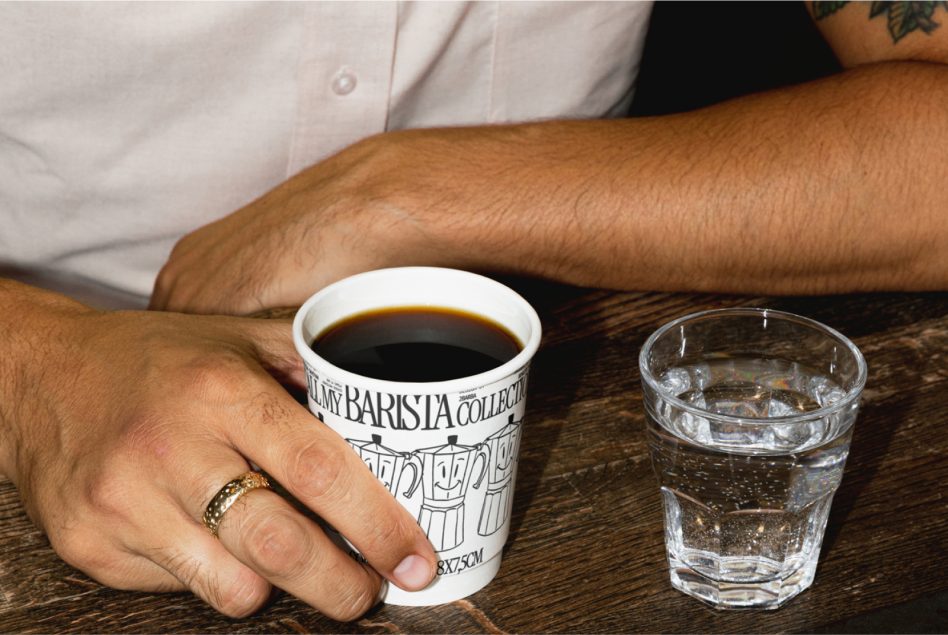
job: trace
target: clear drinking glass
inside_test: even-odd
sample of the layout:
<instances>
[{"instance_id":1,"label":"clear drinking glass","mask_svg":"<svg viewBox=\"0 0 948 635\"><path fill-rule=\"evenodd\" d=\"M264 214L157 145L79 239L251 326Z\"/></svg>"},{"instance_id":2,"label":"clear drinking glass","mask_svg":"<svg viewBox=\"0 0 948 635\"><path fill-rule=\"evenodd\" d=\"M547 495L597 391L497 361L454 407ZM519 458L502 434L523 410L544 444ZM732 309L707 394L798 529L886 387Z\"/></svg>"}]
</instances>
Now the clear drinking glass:
<instances>
[{"instance_id":1,"label":"clear drinking glass","mask_svg":"<svg viewBox=\"0 0 948 635\"><path fill-rule=\"evenodd\" d=\"M867 370L863 356L854 344L835 330L804 317L772 310L739 308L709 311L682 317L659 328L646 342L639 355L651 462L660 482L665 518L665 538L672 586L718 608L776 608L812 584L832 497L841 480Z\"/></svg>"}]
</instances>

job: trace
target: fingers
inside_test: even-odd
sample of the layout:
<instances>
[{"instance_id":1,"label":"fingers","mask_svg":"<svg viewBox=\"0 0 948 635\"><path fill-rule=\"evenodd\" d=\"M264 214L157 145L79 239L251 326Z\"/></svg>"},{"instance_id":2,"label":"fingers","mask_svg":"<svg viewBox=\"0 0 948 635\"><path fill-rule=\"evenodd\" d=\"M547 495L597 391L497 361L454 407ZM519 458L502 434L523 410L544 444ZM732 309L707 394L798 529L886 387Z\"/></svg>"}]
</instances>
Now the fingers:
<instances>
[{"instance_id":1,"label":"fingers","mask_svg":"<svg viewBox=\"0 0 948 635\"><path fill-rule=\"evenodd\" d=\"M67 532L52 532L50 538L61 557L103 584L118 589L167 592L188 589L217 610L231 617L243 617L255 611L269 598L270 586L267 580L242 563L183 509L177 496L170 495L161 488L145 486L137 492L137 499L148 503L132 507L123 505L122 515L108 514L97 523L73 527ZM124 531L111 539L102 531L105 524L121 525ZM242 463L235 453L233 458Z\"/></svg>"},{"instance_id":2,"label":"fingers","mask_svg":"<svg viewBox=\"0 0 948 635\"><path fill-rule=\"evenodd\" d=\"M179 401L190 404L192 396L214 407L197 415L205 423L194 428L190 406L174 413L156 434L157 440L138 434L129 449L136 455L156 462L154 486L176 498L180 517L137 517L137 527L154 526L132 549L158 564L222 613L235 616L250 613L264 602L271 582L337 619L352 619L369 608L378 596L382 576L408 590L421 590L435 577L436 555L414 518L393 497L340 437L320 423L247 355L270 368L303 375L286 322L213 317L220 329L202 329L205 318L191 317L192 329L227 353L201 357L176 394ZM223 485L248 469L244 457L266 470L294 496L350 539L375 571L362 566L333 544L320 528L271 491L255 490L245 493L225 515L217 541L199 522L206 505ZM187 439L168 432L184 417L189 423Z\"/></svg>"},{"instance_id":3,"label":"fingers","mask_svg":"<svg viewBox=\"0 0 948 635\"><path fill-rule=\"evenodd\" d=\"M300 501L330 523L352 542L376 571L405 590L420 590L429 584L435 575L437 558L433 549L417 522L391 495L340 436L321 424L268 377L260 375L260 381L245 406L223 429L232 445L245 456L262 467ZM290 325L275 320L238 320L244 336L254 342L255 352L265 366L275 367L290 357L296 365L291 372L298 373L300 385L304 385L302 365L288 331Z\"/></svg>"},{"instance_id":4,"label":"fingers","mask_svg":"<svg viewBox=\"0 0 948 635\"><path fill-rule=\"evenodd\" d=\"M221 444L209 446L196 436L181 441L180 451L164 471L143 455L136 470L130 466L121 476L113 478L111 487L100 486L97 508L109 519L124 527L118 538L125 553L134 554L123 562L139 562L140 573L151 575L147 580L136 581L128 571L119 571L108 563L99 563L93 568L100 573L96 577L110 586L151 590L172 590L187 588L221 613L233 617L246 616L260 608L270 595L271 586L265 578L241 562L218 541L199 520L204 510L206 491L219 479L218 489L234 476L249 469L246 461L231 449ZM135 486L133 493L119 493L116 484L135 484L135 472L151 474L151 478ZM208 501L216 493L216 489L207 496ZM221 478L218 474L232 475Z\"/></svg>"},{"instance_id":5,"label":"fingers","mask_svg":"<svg viewBox=\"0 0 948 635\"><path fill-rule=\"evenodd\" d=\"M180 239L156 277L148 309L152 310L175 311L204 314L218 314L243 315L274 305L269 298L279 286L279 275L275 278L259 273L273 269L256 259L258 249L251 250L251 262L241 253L240 246L260 241L261 236L248 229L245 222L231 215L194 231ZM221 253L230 255L222 258ZM244 233L247 239L240 239Z\"/></svg>"},{"instance_id":6,"label":"fingers","mask_svg":"<svg viewBox=\"0 0 948 635\"><path fill-rule=\"evenodd\" d=\"M184 236L174 247L168 259L157 274L148 307L149 310L171 311L178 311L183 309L185 305L186 284L182 281L180 272L182 257L182 253L186 251L185 244L188 236ZM192 310L193 314L201 311ZM190 268L184 267L185 272Z\"/></svg>"},{"instance_id":7,"label":"fingers","mask_svg":"<svg viewBox=\"0 0 948 635\"><path fill-rule=\"evenodd\" d=\"M148 304L148 310L167 310L168 300L171 290L171 284L167 280L164 266L157 276L153 287L153 291Z\"/></svg>"},{"instance_id":8,"label":"fingers","mask_svg":"<svg viewBox=\"0 0 948 635\"><path fill-rule=\"evenodd\" d=\"M184 311L187 307L191 313L212 313L216 311L205 311L200 310L191 299L191 296L198 295L204 280L201 274L205 269L193 263L188 244L193 233L180 238L175 245L168 259L157 274L148 308L150 310L173 311Z\"/></svg>"},{"instance_id":9,"label":"fingers","mask_svg":"<svg viewBox=\"0 0 948 635\"><path fill-rule=\"evenodd\" d=\"M274 584L313 606L331 618L346 622L358 618L375 605L383 580L377 573L361 565L335 546L317 525L297 512L290 504L273 492L257 489L242 496L224 516L219 532L221 542L241 561L265 577Z\"/></svg>"},{"instance_id":10,"label":"fingers","mask_svg":"<svg viewBox=\"0 0 948 635\"><path fill-rule=\"evenodd\" d=\"M199 520L209 503L224 485L249 469L246 463L234 450L222 448L218 451L184 451L177 481L160 484L173 494L178 515L151 525L159 529L148 532L141 544L152 545L143 554L164 567L196 594L222 613L232 616L243 616L254 612L266 601L272 584L305 601L328 616L341 620L351 620L360 616L375 604L383 580L378 574L358 563L337 547L315 523L305 517L273 491L259 488L244 492L223 515L216 539Z\"/></svg>"},{"instance_id":11,"label":"fingers","mask_svg":"<svg viewBox=\"0 0 948 635\"><path fill-rule=\"evenodd\" d=\"M246 456L265 469L300 501L330 523L352 542L376 571L405 590L421 590L434 578L437 559L434 550L416 521L391 495L339 435L319 422L305 409L284 393L271 390L262 392L250 401L241 423L226 428L233 444Z\"/></svg>"},{"instance_id":12,"label":"fingers","mask_svg":"<svg viewBox=\"0 0 948 635\"><path fill-rule=\"evenodd\" d=\"M143 543L149 547L142 549L142 554L165 570L184 587L188 589L218 611L230 617L244 617L258 610L270 596L271 586L267 579L234 555L202 525L196 522L180 507L170 505L165 519L151 525L151 530L145 534Z\"/></svg>"},{"instance_id":13,"label":"fingers","mask_svg":"<svg viewBox=\"0 0 948 635\"><path fill-rule=\"evenodd\" d=\"M337 495L322 497L306 493L311 479L320 477L316 463L307 469L308 446L325 441L312 431L328 435L261 366L303 374L285 322L173 315L116 313L99 315L78 338L92 341L68 394L42 387L65 406L35 427L53 427L57 416L72 428L53 428L59 434L40 438L30 449L37 469L30 471L37 507L57 550L71 563L118 588L174 589L187 587L218 610L233 617L249 614L267 601L271 580L330 615L346 620L367 609L377 596L381 578L332 545L319 528L272 492L257 490L246 493L226 516L219 541L200 522L206 505L223 485L249 468L245 456L271 472L278 480L293 484L290 491L345 531L387 576L407 553L423 551L430 562L434 554L411 517L390 496L338 437L327 436L334 457L344 449L349 455L341 470L359 475L346 493L348 508ZM380 524L393 537L391 544L374 546L375 519L362 512L358 523L348 523L349 507L360 507L364 499L367 509L378 509ZM54 441L68 437L68 448ZM292 432L284 440L280 428ZM389 563L389 551L399 556Z\"/></svg>"}]
</instances>

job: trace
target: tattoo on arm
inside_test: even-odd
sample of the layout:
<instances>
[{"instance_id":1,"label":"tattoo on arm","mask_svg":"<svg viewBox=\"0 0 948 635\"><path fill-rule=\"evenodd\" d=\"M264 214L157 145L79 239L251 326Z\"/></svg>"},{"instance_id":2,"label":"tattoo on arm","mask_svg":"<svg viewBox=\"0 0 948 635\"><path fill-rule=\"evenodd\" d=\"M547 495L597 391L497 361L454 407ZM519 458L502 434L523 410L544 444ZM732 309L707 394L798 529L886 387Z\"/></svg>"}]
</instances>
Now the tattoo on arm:
<instances>
[{"instance_id":1,"label":"tattoo on arm","mask_svg":"<svg viewBox=\"0 0 948 635\"><path fill-rule=\"evenodd\" d=\"M887 21L888 30L895 43L913 31L920 30L928 35L941 25L932 19L933 14L939 7L948 11L948 0L911 1L875 0L869 4L869 19L885 14ZM813 13L815 19L821 20L835 13L851 2L845 0L813 1ZM860 5L865 3L855 3Z\"/></svg>"}]
</instances>

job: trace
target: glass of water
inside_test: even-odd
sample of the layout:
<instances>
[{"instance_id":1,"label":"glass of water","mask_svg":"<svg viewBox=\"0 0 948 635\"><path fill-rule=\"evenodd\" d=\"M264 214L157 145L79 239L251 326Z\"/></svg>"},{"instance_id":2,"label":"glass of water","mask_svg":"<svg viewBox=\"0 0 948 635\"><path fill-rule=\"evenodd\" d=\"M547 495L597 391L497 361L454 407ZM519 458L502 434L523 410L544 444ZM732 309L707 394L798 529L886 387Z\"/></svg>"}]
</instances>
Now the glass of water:
<instances>
[{"instance_id":1,"label":"glass of water","mask_svg":"<svg viewBox=\"0 0 948 635\"><path fill-rule=\"evenodd\" d=\"M665 536L672 586L717 608L776 608L812 584L832 497L841 480L867 370L863 356L853 343L832 328L800 316L771 310L739 308L709 311L686 316L662 326L646 341L639 356L651 459L660 484L664 510Z\"/></svg>"}]
</instances>

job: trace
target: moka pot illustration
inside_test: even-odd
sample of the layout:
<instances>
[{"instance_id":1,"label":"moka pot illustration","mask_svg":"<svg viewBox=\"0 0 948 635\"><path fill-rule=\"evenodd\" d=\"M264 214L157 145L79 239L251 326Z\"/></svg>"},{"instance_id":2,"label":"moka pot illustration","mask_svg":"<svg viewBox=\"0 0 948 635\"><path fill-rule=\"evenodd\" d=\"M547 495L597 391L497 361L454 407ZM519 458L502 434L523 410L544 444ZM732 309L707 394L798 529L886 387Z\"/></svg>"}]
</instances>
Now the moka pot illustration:
<instances>
[{"instance_id":1,"label":"moka pot illustration","mask_svg":"<svg viewBox=\"0 0 948 635\"><path fill-rule=\"evenodd\" d=\"M372 472L394 496L399 497L399 484L406 468L412 468L411 485L401 494L409 499L414 493L420 483L422 475L422 465L419 458L408 452L398 452L382 445L381 435L373 434L370 441L351 439L345 439L360 456Z\"/></svg>"},{"instance_id":2,"label":"moka pot illustration","mask_svg":"<svg viewBox=\"0 0 948 635\"><path fill-rule=\"evenodd\" d=\"M423 476L422 480L423 500L417 521L437 551L449 550L464 542L464 503L478 458L483 457L473 486L477 489L482 481L490 458L488 451L482 444L472 446L458 445L456 434L447 437L447 445L418 450L414 453L421 459Z\"/></svg>"},{"instance_id":3,"label":"moka pot illustration","mask_svg":"<svg viewBox=\"0 0 948 635\"><path fill-rule=\"evenodd\" d=\"M488 482L485 497L478 524L478 533L483 536L488 536L498 531L507 519L512 509L514 485L513 480L522 432L521 421L514 421L513 415L509 415L508 424L486 439L485 444L489 447L491 462L488 468Z\"/></svg>"}]
</instances>

